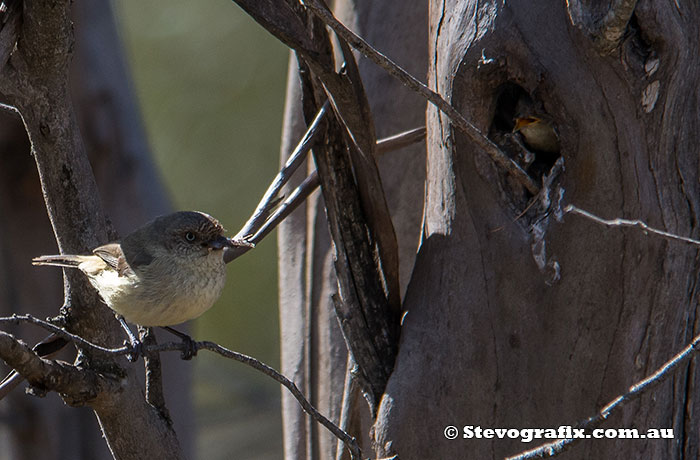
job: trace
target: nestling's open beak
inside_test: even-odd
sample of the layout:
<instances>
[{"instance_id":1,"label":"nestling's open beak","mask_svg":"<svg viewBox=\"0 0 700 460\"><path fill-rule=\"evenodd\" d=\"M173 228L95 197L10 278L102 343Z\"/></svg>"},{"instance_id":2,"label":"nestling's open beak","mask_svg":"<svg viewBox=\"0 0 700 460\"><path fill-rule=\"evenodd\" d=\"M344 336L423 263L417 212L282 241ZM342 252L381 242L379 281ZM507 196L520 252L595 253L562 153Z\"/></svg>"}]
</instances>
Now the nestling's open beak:
<instances>
[{"instance_id":1,"label":"nestling's open beak","mask_svg":"<svg viewBox=\"0 0 700 460\"><path fill-rule=\"evenodd\" d=\"M513 131L514 133L520 131L523 127L528 126L532 124L538 123L542 120L538 119L540 118L528 116L526 117L520 117L516 118L516 122Z\"/></svg>"},{"instance_id":2,"label":"nestling's open beak","mask_svg":"<svg viewBox=\"0 0 700 460\"><path fill-rule=\"evenodd\" d=\"M208 247L215 250L220 250L226 247L233 247L234 243L228 238L221 235L208 242Z\"/></svg>"}]
</instances>

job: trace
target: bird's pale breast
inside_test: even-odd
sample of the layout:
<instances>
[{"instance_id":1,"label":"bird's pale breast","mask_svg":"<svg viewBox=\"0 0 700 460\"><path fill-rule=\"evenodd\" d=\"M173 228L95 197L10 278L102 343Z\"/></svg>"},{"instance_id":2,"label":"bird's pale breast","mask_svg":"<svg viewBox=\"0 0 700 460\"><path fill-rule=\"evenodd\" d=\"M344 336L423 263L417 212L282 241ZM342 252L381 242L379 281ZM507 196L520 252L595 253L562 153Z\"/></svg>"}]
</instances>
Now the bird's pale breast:
<instances>
[{"instance_id":1,"label":"bird's pale breast","mask_svg":"<svg viewBox=\"0 0 700 460\"><path fill-rule=\"evenodd\" d=\"M158 259L151 264L126 275L119 276L115 270L105 270L95 276L99 281L91 281L110 308L130 322L144 326L171 326L196 318L209 309L218 298L225 284L225 268L222 251L212 251L208 255L188 260L168 260Z\"/></svg>"}]
</instances>

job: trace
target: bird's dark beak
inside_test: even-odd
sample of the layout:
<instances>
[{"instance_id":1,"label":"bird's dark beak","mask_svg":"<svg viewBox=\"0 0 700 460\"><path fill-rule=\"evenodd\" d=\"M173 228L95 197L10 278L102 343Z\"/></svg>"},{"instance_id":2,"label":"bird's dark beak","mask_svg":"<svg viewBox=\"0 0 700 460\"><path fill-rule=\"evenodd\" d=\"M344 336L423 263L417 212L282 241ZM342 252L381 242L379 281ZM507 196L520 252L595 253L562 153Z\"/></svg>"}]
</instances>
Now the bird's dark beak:
<instances>
[{"instance_id":1,"label":"bird's dark beak","mask_svg":"<svg viewBox=\"0 0 700 460\"><path fill-rule=\"evenodd\" d=\"M228 238L221 235L208 242L208 247L215 250L220 250L226 247L233 247L234 245L232 241Z\"/></svg>"}]
</instances>

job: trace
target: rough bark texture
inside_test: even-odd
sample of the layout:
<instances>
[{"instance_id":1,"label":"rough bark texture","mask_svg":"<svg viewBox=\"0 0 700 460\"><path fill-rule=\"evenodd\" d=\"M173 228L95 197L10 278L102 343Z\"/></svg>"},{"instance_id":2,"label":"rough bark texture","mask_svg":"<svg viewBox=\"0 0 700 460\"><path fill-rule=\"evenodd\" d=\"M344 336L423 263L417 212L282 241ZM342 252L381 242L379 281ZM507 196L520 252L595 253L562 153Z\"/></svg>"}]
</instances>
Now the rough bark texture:
<instances>
[{"instance_id":1,"label":"rough bark texture","mask_svg":"<svg viewBox=\"0 0 700 460\"><path fill-rule=\"evenodd\" d=\"M105 2L81 2L75 5L74 14L76 37L75 54L71 70L71 90L80 130L91 163L100 193L90 192L91 197L104 205L109 217L119 232L128 231L152 217L168 211L169 203L149 157L148 147L131 90L111 9ZM0 235L0 308L3 316L13 313L30 313L40 317L55 316L62 302L60 270L40 270L29 263L33 256L56 253L56 247L42 198L35 164L31 156L24 128L18 118L2 113L0 124L2 167L0 171ZM27 397L20 387L1 403L2 423L0 430L3 448L0 459L62 459L105 458L110 455L92 410L66 407L54 394L41 400ZM183 363L173 354L164 354L166 378L166 398L185 452L191 449L191 407L188 401L191 363ZM31 343L47 334L36 328L22 327L11 331ZM70 347L61 357L70 361L74 353ZM116 415L107 407L102 412L102 418ZM142 385L143 377L136 377L136 382Z\"/></svg>"},{"instance_id":2,"label":"rough bark texture","mask_svg":"<svg viewBox=\"0 0 700 460\"><path fill-rule=\"evenodd\" d=\"M422 186L420 149L395 154L379 162L401 250L401 282L410 282L403 301L404 318L398 357L374 427L378 456L399 454L401 459L498 458L532 447L515 440L444 439L445 425L508 428L573 426L662 364L697 333L697 249L645 236L634 230L606 229L572 215L559 222L538 203L516 222L532 196L510 182L485 154L450 126L450 121L430 106L427 113L428 144L422 245L414 259ZM339 19L420 78L423 64L429 62L429 84L486 134L504 129L494 120L516 116L510 97L530 97L553 121L559 134L565 169L551 187L563 191L563 200L607 217L641 218L654 227L698 238L698 60L700 10L695 4L640 0L616 49L609 51L615 37L599 41L593 35L608 26L593 27L601 18L617 27L621 22L607 16L606 2L569 2L576 14L568 14L566 3L447 0L430 4L428 36L419 17L429 8L424 2L340 2ZM283 372L300 383L321 411L337 419L345 367L345 351L330 304L330 294L336 290L321 201L309 201L304 212L293 215L280 232L280 296ZM660 387L614 416L605 427L674 428L675 440L590 440L571 449L563 458L696 458L698 454L696 368L693 362ZM360 60L379 137L421 123L424 106L380 70ZM283 395L286 458L330 458L333 441L306 422L298 408ZM298 132L298 92L290 81L284 153ZM353 435L367 436L367 424ZM428 40L430 57L420 54Z\"/></svg>"},{"instance_id":3,"label":"rough bark texture","mask_svg":"<svg viewBox=\"0 0 700 460\"><path fill-rule=\"evenodd\" d=\"M558 282L534 263L528 219L512 225L519 206L486 158L450 129L448 121L431 108L428 112L428 163L424 238L404 304L407 311L399 354L376 429L382 451L399 453L402 458L454 458L468 452L476 458L498 458L524 449L519 441L443 439L442 429L447 425L480 425L484 427L555 427L585 419L634 382L656 368L696 334L698 252L690 247L650 238L631 230L608 230L572 216L557 224L551 217L541 221L547 260L562 267ZM666 2L641 1L620 50L612 56L599 56L588 36L570 24L564 3L444 1L431 4L431 84L487 133L497 110L500 85L514 82L542 104L558 125L566 171L561 178L565 200L606 216L633 216L672 232L697 237L698 175L697 131L698 127L697 80L698 8L687 5L683 11ZM573 448L564 458L696 458L698 427L691 410L698 401L694 388L696 368L691 364L651 395L647 395L610 420L608 427L674 427L676 440L590 441ZM661 60L657 71L649 71L654 59ZM658 100L648 95L657 86Z\"/></svg>"},{"instance_id":4,"label":"rough bark texture","mask_svg":"<svg viewBox=\"0 0 700 460\"><path fill-rule=\"evenodd\" d=\"M303 211L297 211L282 224L279 238L280 256L280 306L282 342L282 372L297 383L319 409L333 420L339 420L347 354L330 296L337 291L326 218L320 194L316 194L306 204ZM336 12L341 20L416 75L424 76L427 68L426 18L427 10L421 2L363 2L336 2ZM424 172L424 146L418 145L385 155L379 161L382 182L393 219L399 245L400 277L403 291L410 276L419 236ZM359 65L374 118L378 139L423 125L425 103L368 61L360 58ZM337 441L307 419L294 400L282 393L286 458L334 458ZM294 60L291 61L282 151L286 156L302 132L299 88ZM360 410L365 422L353 435L366 440L370 427L367 405L361 401ZM378 22L382 27L369 27Z\"/></svg>"}]
</instances>

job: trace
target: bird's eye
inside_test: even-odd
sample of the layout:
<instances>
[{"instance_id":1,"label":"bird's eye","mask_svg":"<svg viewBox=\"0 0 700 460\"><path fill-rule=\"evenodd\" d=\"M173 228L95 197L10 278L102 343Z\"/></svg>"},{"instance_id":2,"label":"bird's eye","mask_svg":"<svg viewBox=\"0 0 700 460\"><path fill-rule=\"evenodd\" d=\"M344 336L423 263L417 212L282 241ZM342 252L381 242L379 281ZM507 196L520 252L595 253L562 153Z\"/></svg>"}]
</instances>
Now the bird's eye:
<instances>
[{"instance_id":1,"label":"bird's eye","mask_svg":"<svg viewBox=\"0 0 700 460\"><path fill-rule=\"evenodd\" d=\"M189 242L193 242L196 238L195 234L191 232L187 232L185 235L185 239Z\"/></svg>"}]
</instances>

